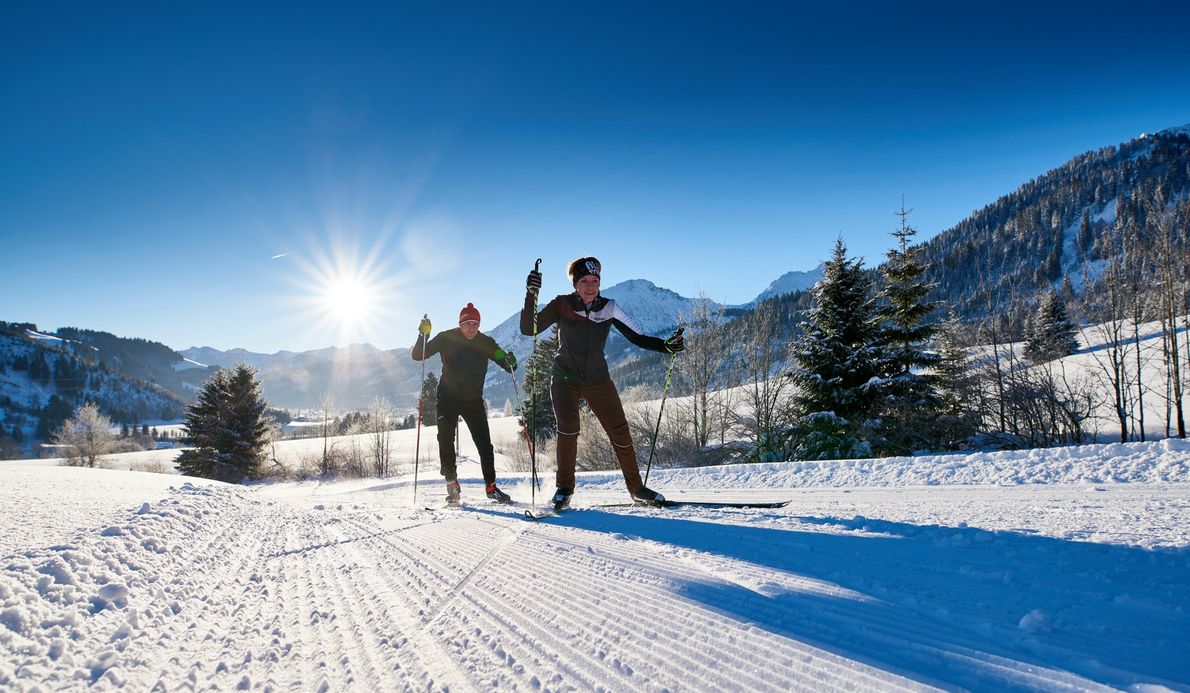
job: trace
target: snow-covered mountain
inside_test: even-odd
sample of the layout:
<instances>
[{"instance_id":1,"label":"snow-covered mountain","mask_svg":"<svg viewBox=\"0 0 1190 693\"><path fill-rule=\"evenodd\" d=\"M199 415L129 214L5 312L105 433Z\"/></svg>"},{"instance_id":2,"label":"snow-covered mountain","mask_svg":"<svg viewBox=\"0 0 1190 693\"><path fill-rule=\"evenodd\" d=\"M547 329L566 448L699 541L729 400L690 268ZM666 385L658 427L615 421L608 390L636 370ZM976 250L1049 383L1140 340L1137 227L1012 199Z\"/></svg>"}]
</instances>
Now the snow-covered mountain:
<instances>
[{"instance_id":1,"label":"snow-covered mountain","mask_svg":"<svg viewBox=\"0 0 1190 693\"><path fill-rule=\"evenodd\" d=\"M337 411L366 408L376 397L386 397L399 407L414 406L419 392L420 367L409 358L409 349L382 350L370 344L353 344L346 347L332 347L302 352L282 351L272 354L265 354L238 349L224 351L208 347L192 347L181 352L186 357L206 364L227 367L239 362L247 363L257 369L264 394L273 406L289 409L307 409L319 407L324 394L331 396ZM437 358L427 363L430 370L437 371Z\"/></svg>"},{"instance_id":2,"label":"snow-covered mountain","mask_svg":"<svg viewBox=\"0 0 1190 693\"><path fill-rule=\"evenodd\" d=\"M345 347L329 347L301 352L284 350L271 354L250 351L240 348L236 348L224 351L211 347L191 347L180 352L183 356L203 364L225 367L230 367L242 362L252 366L262 373L292 369L323 363L340 363L356 360L375 358L386 352L370 344L352 344Z\"/></svg>"},{"instance_id":3,"label":"snow-covered mountain","mask_svg":"<svg viewBox=\"0 0 1190 693\"><path fill-rule=\"evenodd\" d=\"M769 298L799 291L805 291L811 288L823 277L824 266L821 262L815 269L807 271L791 271L784 274L773 282L754 299L744 306L751 307Z\"/></svg>"}]
</instances>

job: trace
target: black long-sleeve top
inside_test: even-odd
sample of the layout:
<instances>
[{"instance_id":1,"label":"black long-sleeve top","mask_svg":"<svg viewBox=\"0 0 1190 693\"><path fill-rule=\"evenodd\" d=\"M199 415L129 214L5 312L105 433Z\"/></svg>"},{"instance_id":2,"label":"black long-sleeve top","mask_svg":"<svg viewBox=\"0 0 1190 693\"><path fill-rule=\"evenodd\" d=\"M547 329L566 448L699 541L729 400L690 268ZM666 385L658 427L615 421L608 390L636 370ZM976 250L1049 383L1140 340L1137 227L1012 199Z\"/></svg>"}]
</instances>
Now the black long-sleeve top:
<instances>
[{"instance_id":1,"label":"black long-sleeve top","mask_svg":"<svg viewBox=\"0 0 1190 693\"><path fill-rule=\"evenodd\" d=\"M457 399L472 400L481 399L489 361L493 361L509 372L508 366L503 362L505 353L491 337L479 332L473 340L467 340L458 327L441 332L426 342L423 350L423 343L420 335L411 350L413 360L420 361L439 353L442 365L438 388L438 395L446 394Z\"/></svg>"},{"instance_id":2,"label":"black long-sleeve top","mask_svg":"<svg viewBox=\"0 0 1190 693\"><path fill-rule=\"evenodd\" d=\"M554 361L554 373L563 377L585 383L596 382L610 377L604 353L607 338L612 325L634 345L648 350L667 353L663 339L642 334L640 327L611 299L599 296L589 305L584 304L578 293L574 293L556 296L537 313L536 330L538 334L557 323L559 333L559 350ZM534 295L528 292L520 316L520 329L523 335L534 335Z\"/></svg>"}]
</instances>

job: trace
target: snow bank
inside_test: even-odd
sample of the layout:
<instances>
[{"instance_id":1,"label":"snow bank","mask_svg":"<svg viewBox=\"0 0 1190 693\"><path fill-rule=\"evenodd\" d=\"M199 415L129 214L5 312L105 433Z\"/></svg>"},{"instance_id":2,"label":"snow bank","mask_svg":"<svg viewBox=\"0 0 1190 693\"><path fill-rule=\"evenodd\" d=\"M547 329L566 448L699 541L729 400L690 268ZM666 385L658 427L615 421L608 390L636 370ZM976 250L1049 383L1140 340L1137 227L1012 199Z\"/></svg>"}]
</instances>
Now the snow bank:
<instances>
[{"instance_id":1,"label":"snow bank","mask_svg":"<svg viewBox=\"0 0 1190 693\"><path fill-rule=\"evenodd\" d=\"M82 532L66 543L6 556L0 582L0 687L36 681L51 689L86 686L101 682L117 687L132 683L134 688L148 689L153 681L129 682L121 667L126 663L143 668L142 652L150 644L164 658L173 633L193 622L197 614L181 614L183 603L195 604L208 587L206 577L226 568L228 548L238 545L238 536L252 531L255 503L244 490L229 486L185 483L163 500L142 503L139 510L101 529ZM131 487L149 490L135 483Z\"/></svg>"},{"instance_id":2,"label":"snow bank","mask_svg":"<svg viewBox=\"0 0 1190 693\"><path fill-rule=\"evenodd\" d=\"M771 488L899 486L1060 484L1101 483L1190 483L1190 440L1167 439L1156 442L1101 444L1030 450L852 460L806 461L727 466L697 469L654 470L651 476L661 486L686 489L723 488ZM617 475L591 477L590 483L596 486L623 484Z\"/></svg>"}]
</instances>

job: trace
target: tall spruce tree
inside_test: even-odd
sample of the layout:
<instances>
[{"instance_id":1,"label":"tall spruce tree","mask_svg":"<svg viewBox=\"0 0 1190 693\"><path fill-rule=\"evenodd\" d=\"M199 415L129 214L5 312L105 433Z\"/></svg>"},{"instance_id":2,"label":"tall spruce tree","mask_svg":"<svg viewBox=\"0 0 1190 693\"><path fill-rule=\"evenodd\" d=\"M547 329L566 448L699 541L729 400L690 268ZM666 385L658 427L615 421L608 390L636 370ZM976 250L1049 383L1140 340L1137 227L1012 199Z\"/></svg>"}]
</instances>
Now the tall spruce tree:
<instances>
[{"instance_id":1,"label":"tall spruce tree","mask_svg":"<svg viewBox=\"0 0 1190 693\"><path fill-rule=\"evenodd\" d=\"M437 375L431 371L426 376L422 383L420 395L421 417L422 425L436 425L437 419L437 393L439 382Z\"/></svg>"},{"instance_id":2,"label":"tall spruce tree","mask_svg":"<svg viewBox=\"0 0 1190 693\"><path fill-rule=\"evenodd\" d=\"M934 370L938 377L937 384L941 402L940 414L937 420L935 439L943 449L957 449L965 446L971 437L978 432L979 420L975 404L978 398L978 380L975 369L967 353L964 325L956 315L952 314L939 328L936 341L939 352L939 360Z\"/></svg>"},{"instance_id":3,"label":"tall spruce tree","mask_svg":"<svg viewBox=\"0 0 1190 693\"><path fill-rule=\"evenodd\" d=\"M1036 364L1059 358L1074 353L1080 347L1076 336L1077 328L1073 321L1069 318L1065 301L1054 290L1050 290L1043 297L1036 312L1026 325L1026 342L1024 348L1024 353L1027 359Z\"/></svg>"},{"instance_id":4,"label":"tall spruce tree","mask_svg":"<svg viewBox=\"0 0 1190 693\"><path fill-rule=\"evenodd\" d=\"M934 424L942 405L937 388L937 376L933 371L939 360L938 354L927 349L938 328L927 320L938 304L926 299L933 287L922 280L927 268L921 258L920 249L910 243L918 231L907 222L911 210L906 210L902 201L899 227L890 234L897 240L896 246L886 254L887 262L879 269L884 283L878 297L877 317L880 322L879 386L877 390L879 422L873 442L877 453L885 455L907 454L916 450L934 448L938 443Z\"/></svg>"},{"instance_id":5,"label":"tall spruce tree","mask_svg":"<svg viewBox=\"0 0 1190 693\"><path fill-rule=\"evenodd\" d=\"M219 370L204 383L197 400L188 410L186 427L194 448L183 451L178 460L178 470L185 474L235 483L247 478L259 478L268 436L269 421L265 415L267 404L262 395L255 370L244 364L238 364L230 371Z\"/></svg>"},{"instance_id":6,"label":"tall spruce tree","mask_svg":"<svg viewBox=\"0 0 1190 693\"><path fill-rule=\"evenodd\" d=\"M871 279L862 267L862 260L849 259L842 238L836 241L833 257L824 265L824 278L813 288L814 305L801 325L803 334L793 347L791 356L795 365L790 375L798 389L792 400L799 417L792 432L792 454L799 459L834 459L872 456L872 449L868 441L868 420L873 410L873 396L870 389L878 361L875 351L877 327L875 323Z\"/></svg>"},{"instance_id":7,"label":"tall spruce tree","mask_svg":"<svg viewBox=\"0 0 1190 693\"><path fill-rule=\"evenodd\" d=\"M528 433L535 431L534 437L537 442L548 440L554 437L557 427L550 394L550 386L552 378L553 361L559 349L559 335L556 328L552 328L547 335L539 337L536 349L523 368L525 375L521 404L516 408L522 430Z\"/></svg>"},{"instance_id":8,"label":"tall spruce tree","mask_svg":"<svg viewBox=\"0 0 1190 693\"><path fill-rule=\"evenodd\" d=\"M177 470L185 475L207 478L219 478L220 465L218 452L221 442L220 438L227 385L227 372L220 368L204 382L194 404L189 405L186 416L186 429L188 441L193 447L182 451L176 462Z\"/></svg>"}]
</instances>

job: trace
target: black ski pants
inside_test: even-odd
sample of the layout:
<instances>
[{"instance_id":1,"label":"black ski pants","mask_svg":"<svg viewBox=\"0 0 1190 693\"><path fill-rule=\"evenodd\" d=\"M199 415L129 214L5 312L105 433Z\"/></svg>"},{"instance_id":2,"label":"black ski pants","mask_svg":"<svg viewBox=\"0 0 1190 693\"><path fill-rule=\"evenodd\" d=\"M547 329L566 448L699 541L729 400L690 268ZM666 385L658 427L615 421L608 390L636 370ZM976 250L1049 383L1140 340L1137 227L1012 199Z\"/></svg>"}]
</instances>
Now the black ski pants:
<instances>
[{"instance_id":1,"label":"black ski pants","mask_svg":"<svg viewBox=\"0 0 1190 693\"><path fill-rule=\"evenodd\" d=\"M469 430L480 457L480 462L485 484L495 483L496 478L493 449L485 404L483 400L458 399L438 392L437 403L437 438L439 445L440 467L441 474L448 480L457 480L456 453L454 443L459 415L463 418Z\"/></svg>"}]
</instances>

